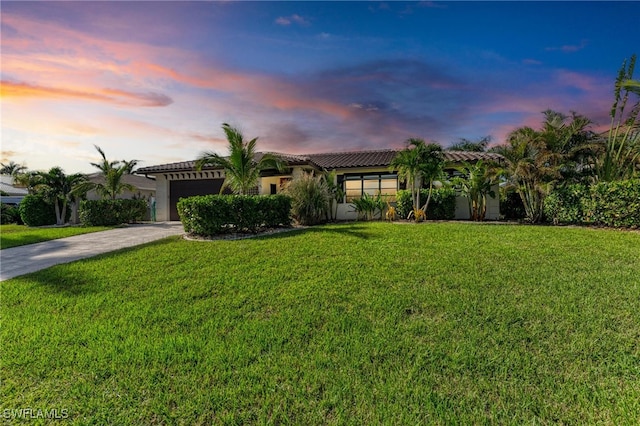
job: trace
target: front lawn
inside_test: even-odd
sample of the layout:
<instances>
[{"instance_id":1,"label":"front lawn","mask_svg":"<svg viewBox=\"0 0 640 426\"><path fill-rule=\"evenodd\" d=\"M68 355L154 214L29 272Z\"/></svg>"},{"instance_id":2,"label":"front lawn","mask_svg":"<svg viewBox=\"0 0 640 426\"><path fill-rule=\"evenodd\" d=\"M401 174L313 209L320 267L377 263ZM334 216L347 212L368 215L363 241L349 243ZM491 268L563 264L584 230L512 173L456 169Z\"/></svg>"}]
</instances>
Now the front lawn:
<instances>
[{"instance_id":1,"label":"front lawn","mask_svg":"<svg viewBox=\"0 0 640 426\"><path fill-rule=\"evenodd\" d=\"M0 283L2 292L1 410L23 408L65 410L77 424L249 424L639 424L640 412L640 233L572 228L442 223L410 224L360 223L326 226L249 240L203 242L171 239L61 266Z\"/></svg>"},{"instance_id":2,"label":"front lawn","mask_svg":"<svg viewBox=\"0 0 640 426\"><path fill-rule=\"evenodd\" d=\"M77 226L55 227L30 227L23 225L8 224L10 225L0 225L0 248L3 249L42 242L82 234L112 229L112 227L91 227Z\"/></svg>"}]
</instances>

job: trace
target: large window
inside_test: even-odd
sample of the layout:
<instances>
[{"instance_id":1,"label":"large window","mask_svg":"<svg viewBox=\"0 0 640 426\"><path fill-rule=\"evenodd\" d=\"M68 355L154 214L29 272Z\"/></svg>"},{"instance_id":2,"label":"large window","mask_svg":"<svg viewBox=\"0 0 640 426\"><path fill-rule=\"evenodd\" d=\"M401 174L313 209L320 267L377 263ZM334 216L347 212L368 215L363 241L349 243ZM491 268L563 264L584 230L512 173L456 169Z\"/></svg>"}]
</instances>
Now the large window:
<instances>
[{"instance_id":1,"label":"large window","mask_svg":"<svg viewBox=\"0 0 640 426\"><path fill-rule=\"evenodd\" d=\"M398 189L398 180L396 174L381 174L354 174L344 175L343 181L346 198L346 202L349 202L356 198L360 198L364 193L373 196L381 193L389 201L395 201L395 197Z\"/></svg>"}]
</instances>

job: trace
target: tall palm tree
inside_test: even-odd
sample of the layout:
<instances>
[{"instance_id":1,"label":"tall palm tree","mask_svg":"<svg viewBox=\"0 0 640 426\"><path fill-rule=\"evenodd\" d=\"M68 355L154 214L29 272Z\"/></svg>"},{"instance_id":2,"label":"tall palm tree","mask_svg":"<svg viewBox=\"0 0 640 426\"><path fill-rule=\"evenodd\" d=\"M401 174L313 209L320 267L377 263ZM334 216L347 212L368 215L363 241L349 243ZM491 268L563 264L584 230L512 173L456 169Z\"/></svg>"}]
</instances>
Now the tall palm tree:
<instances>
[{"instance_id":1,"label":"tall palm tree","mask_svg":"<svg viewBox=\"0 0 640 426\"><path fill-rule=\"evenodd\" d=\"M43 196L45 200L54 204L56 216L56 225L63 225L66 220L67 207L69 203L74 201L78 191L82 191L82 189L87 180L86 175L78 173L70 175L66 175L60 167L53 167L47 172L37 172L37 179L36 190Z\"/></svg>"},{"instance_id":2,"label":"tall palm tree","mask_svg":"<svg viewBox=\"0 0 640 426\"><path fill-rule=\"evenodd\" d=\"M0 174L5 175L15 176L27 170L26 166L18 164L11 160L8 164L0 163Z\"/></svg>"},{"instance_id":3,"label":"tall palm tree","mask_svg":"<svg viewBox=\"0 0 640 426\"><path fill-rule=\"evenodd\" d=\"M134 186L123 181L124 176L132 173L139 160L108 161L104 152L100 147L96 145L96 149L102 157L101 162L97 163L90 163L99 170L104 182L96 182L86 185L98 193L101 197L115 200L116 196L127 190L132 191L136 190Z\"/></svg>"},{"instance_id":4,"label":"tall palm tree","mask_svg":"<svg viewBox=\"0 0 640 426\"><path fill-rule=\"evenodd\" d=\"M256 162L256 143L258 138L245 142L241 131L224 122L222 126L227 138L229 153L229 157L223 157L211 151L202 153L196 161L196 170L201 170L205 166L210 166L223 168L225 172L225 179L220 191L221 192L228 186L234 193L246 195L257 186L262 171L268 169L276 169L281 172L285 167L282 160L271 154L265 153Z\"/></svg>"}]
</instances>

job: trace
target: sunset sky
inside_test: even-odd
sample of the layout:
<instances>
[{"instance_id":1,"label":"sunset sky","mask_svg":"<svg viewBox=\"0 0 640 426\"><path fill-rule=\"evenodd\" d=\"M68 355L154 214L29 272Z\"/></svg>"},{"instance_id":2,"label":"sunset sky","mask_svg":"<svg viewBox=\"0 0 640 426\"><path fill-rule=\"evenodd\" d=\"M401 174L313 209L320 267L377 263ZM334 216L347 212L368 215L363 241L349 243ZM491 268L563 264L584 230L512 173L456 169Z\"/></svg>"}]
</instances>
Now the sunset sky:
<instances>
[{"instance_id":1,"label":"sunset sky","mask_svg":"<svg viewBox=\"0 0 640 426\"><path fill-rule=\"evenodd\" d=\"M14 2L1 1L1 86L2 162L11 160L38 171L61 165L67 173L94 171L89 163L99 160L94 145L100 145L110 159L139 159L141 167L194 159L205 149L227 154L221 123L226 122L239 127L248 138L259 136L258 150L292 153L309 153L402 147L407 137L418 137L447 146L461 138L476 139L489 135L500 144L508 132L521 125L538 126L544 109L584 113L600 127L608 125L614 80L623 60L640 51L639 2L248 2Z\"/></svg>"}]
</instances>

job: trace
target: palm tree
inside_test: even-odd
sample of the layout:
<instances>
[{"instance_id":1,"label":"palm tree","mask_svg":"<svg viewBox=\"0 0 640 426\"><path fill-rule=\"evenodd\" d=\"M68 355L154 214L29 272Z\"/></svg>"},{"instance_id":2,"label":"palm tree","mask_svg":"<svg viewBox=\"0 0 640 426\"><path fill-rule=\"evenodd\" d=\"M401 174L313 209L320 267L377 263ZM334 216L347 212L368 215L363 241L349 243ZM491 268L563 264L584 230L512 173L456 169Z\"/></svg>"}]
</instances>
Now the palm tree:
<instances>
[{"instance_id":1,"label":"palm tree","mask_svg":"<svg viewBox=\"0 0 640 426\"><path fill-rule=\"evenodd\" d=\"M478 152L486 152L488 146L491 141L491 136L486 136L481 138L477 141L473 141L465 138L458 139L460 140L447 148L448 151L455 151Z\"/></svg>"},{"instance_id":2,"label":"palm tree","mask_svg":"<svg viewBox=\"0 0 640 426\"><path fill-rule=\"evenodd\" d=\"M552 161L553 154L547 147L542 134L529 127L524 127L515 130L507 136L507 144L495 147L491 150L502 155L506 161L506 170L511 183L519 194L524 206L527 219L534 224L542 220L544 197L549 189L548 182L558 175L557 170Z\"/></svg>"},{"instance_id":3,"label":"palm tree","mask_svg":"<svg viewBox=\"0 0 640 426\"><path fill-rule=\"evenodd\" d=\"M430 143L425 145L422 157L422 163L421 167L422 181L426 184L428 181L429 189L427 199L421 209L426 216L427 209L432 196L434 181L442 177L444 169L444 159L442 147L438 144L434 143Z\"/></svg>"},{"instance_id":4,"label":"palm tree","mask_svg":"<svg viewBox=\"0 0 640 426\"><path fill-rule=\"evenodd\" d=\"M15 176L27 170L26 166L18 164L11 160L8 164L0 163L0 174L5 175Z\"/></svg>"},{"instance_id":5,"label":"palm tree","mask_svg":"<svg viewBox=\"0 0 640 426\"><path fill-rule=\"evenodd\" d=\"M138 160L107 161L105 154L101 148L96 145L95 147L102 157L101 163L90 163L99 170L104 182L98 182L87 184L88 189L94 189L100 196L114 200L116 196L127 190L132 191L136 190L134 186L123 181L123 177L128 174L131 174L138 163Z\"/></svg>"},{"instance_id":6,"label":"palm tree","mask_svg":"<svg viewBox=\"0 0 640 426\"><path fill-rule=\"evenodd\" d=\"M38 176L39 172L35 171L26 171L28 172L19 173L13 177L14 182L22 186L27 189L28 193L33 195L36 191L35 188L38 183Z\"/></svg>"},{"instance_id":7,"label":"palm tree","mask_svg":"<svg viewBox=\"0 0 640 426\"><path fill-rule=\"evenodd\" d=\"M409 214L408 219L413 214L416 220L424 216L432 194L433 183L442 173L444 165L442 150L441 146L435 143L425 144L424 140L416 138L411 138L407 140L406 148L398 153L391 162L389 168L397 171L399 177L406 182L411 191L413 210ZM420 190L425 182L429 182L429 194L426 202L424 206L420 207Z\"/></svg>"},{"instance_id":8,"label":"palm tree","mask_svg":"<svg viewBox=\"0 0 640 426\"><path fill-rule=\"evenodd\" d=\"M54 204L56 216L56 225L63 225L66 220L67 205L75 200L78 191L82 191L87 179L85 175L79 173L70 175L66 175L60 167L53 167L47 172L38 172L36 189L43 197L47 201Z\"/></svg>"},{"instance_id":9,"label":"palm tree","mask_svg":"<svg viewBox=\"0 0 640 426\"><path fill-rule=\"evenodd\" d=\"M284 164L282 160L271 154L265 153L256 161L256 147L257 137L245 143L242 132L226 123L223 123L222 127L227 137L229 153L229 157L223 157L211 151L202 153L196 161L196 170L200 171L205 166L210 166L223 168L225 172L225 180L221 188L220 193L228 186L234 193L245 195L249 194L257 185L262 171L268 169L276 169L281 172L284 168Z\"/></svg>"},{"instance_id":10,"label":"palm tree","mask_svg":"<svg viewBox=\"0 0 640 426\"><path fill-rule=\"evenodd\" d=\"M590 178L593 173L592 166L595 155L596 145L596 134L589 129L592 122L589 118L572 111L570 116L551 110L547 110L543 112L545 119L540 133L549 151L555 154L553 160L558 167L563 182L571 182L578 183Z\"/></svg>"},{"instance_id":11,"label":"palm tree","mask_svg":"<svg viewBox=\"0 0 640 426\"><path fill-rule=\"evenodd\" d=\"M588 128L592 121L574 112L570 117L551 110L543 111L545 119L540 131L527 127L518 128L508 135L506 144L492 148L491 151L501 154L508 161L505 170L511 184L519 194L524 206L527 219L534 223L542 220L544 199L556 182L564 182L569 179L580 180L582 176L591 172L591 164L593 156L593 134Z\"/></svg>"},{"instance_id":12,"label":"palm tree","mask_svg":"<svg viewBox=\"0 0 640 426\"><path fill-rule=\"evenodd\" d=\"M405 182L411 193L412 205L412 210L407 218L418 210L419 206L419 190L421 186L421 173L420 168L421 164L420 155L420 151L424 145L424 140L411 138L407 140L407 145L405 149L397 153L390 163L389 168L397 171L399 178Z\"/></svg>"},{"instance_id":13,"label":"palm tree","mask_svg":"<svg viewBox=\"0 0 640 426\"><path fill-rule=\"evenodd\" d=\"M475 221L480 221L484 220L486 213L486 197L488 195L495 199L496 194L491 188L498 183L499 168L489 163L485 163L481 160L473 164L466 162L455 168L463 175L454 178L454 183L468 199L470 218Z\"/></svg>"},{"instance_id":14,"label":"palm tree","mask_svg":"<svg viewBox=\"0 0 640 426\"><path fill-rule=\"evenodd\" d=\"M640 81L632 79L636 58L635 54L630 59L628 67L625 59L616 79L614 93L614 101L610 113L611 120L610 127L606 137L603 141L599 156L595 164L597 179L603 181L619 180L633 177L640 173L640 97L627 115L625 111L630 95L640 95Z\"/></svg>"}]
</instances>

